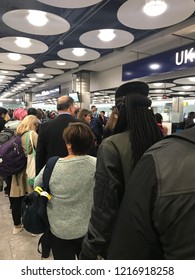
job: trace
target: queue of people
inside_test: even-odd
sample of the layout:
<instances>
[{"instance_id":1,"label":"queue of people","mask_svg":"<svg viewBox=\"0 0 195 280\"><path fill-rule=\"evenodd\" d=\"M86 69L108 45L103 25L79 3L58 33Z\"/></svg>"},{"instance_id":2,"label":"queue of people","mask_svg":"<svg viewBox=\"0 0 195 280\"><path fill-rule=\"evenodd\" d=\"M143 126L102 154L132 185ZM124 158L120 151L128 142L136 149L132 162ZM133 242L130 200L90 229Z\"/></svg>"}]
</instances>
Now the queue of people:
<instances>
[{"instance_id":1,"label":"queue of people","mask_svg":"<svg viewBox=\"0 0 195 280\"><path fill-rule=\"evenodd\" d=\"M57 102L57 116L44 121L36 109L31 108L21 113L22 117L17 120L16 134L20 135L24 151L26 154L25 140L27 131L33 131L33 147L36 151L36 175L34 187L42 183L44 169L48 160L55 156L59 157L50 178L50 187L51 199L47 205L47 211L50 227L49 233L42 238L42 258L46 260L52 252L54 260L72 260L76 258L81 260L108 259L195 259L193 244L195 233L193 222L195 204L193 182L193 151L195 143L195 131L193 127L182 132L167 136L167 130L162 124L162 115L153 113L151 109L151 101L148 97L149 89L147 84L139 81L124 83L115 91L115 105L109 118L105 117L104 110L97 114L97 109L94 105L90 109L82 109L77 112L73 99L68 96L60 96ZM9 195L11 203L13 222L13 234L19 234L22 230L20 207L24 195L34 190L28 185L25 168L20 174L14 175L10 178L10 188ZM6 112L0 108L2 128L6 125L11 127L11 121L5 120ZM32 146L28 151L32 152Z\"/></svg>"}]
</instances>

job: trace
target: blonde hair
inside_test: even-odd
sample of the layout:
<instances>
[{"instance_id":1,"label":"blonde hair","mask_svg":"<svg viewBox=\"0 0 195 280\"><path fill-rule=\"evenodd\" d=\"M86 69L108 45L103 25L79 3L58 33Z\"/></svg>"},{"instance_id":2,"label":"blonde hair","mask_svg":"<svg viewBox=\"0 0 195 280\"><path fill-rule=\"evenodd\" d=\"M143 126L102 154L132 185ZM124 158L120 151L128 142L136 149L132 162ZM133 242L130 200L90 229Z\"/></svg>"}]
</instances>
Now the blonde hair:
<instances>
[{"instance_id":1,"label":"blonde hair","mask_svg":"<svg viewBox=\"0 0 195 280\"><path fill-rule=\"evenodd\" d=\"M27 131L32 130L36 131L37 127L39 122L37 117L33 115L29 115L25 117L18 126L16 132L16 134L20 135Z\"/></svg>"}]
</instances>

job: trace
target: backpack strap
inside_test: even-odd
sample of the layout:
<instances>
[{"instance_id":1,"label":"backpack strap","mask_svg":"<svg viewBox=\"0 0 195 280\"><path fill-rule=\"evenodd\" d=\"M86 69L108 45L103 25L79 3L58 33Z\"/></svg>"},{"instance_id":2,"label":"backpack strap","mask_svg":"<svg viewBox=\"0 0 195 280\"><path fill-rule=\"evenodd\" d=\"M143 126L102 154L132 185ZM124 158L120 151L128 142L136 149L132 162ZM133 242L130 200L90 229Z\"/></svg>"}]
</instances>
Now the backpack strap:
<instances>
[{"instance_id":1,"label":"backpack strap","mask_svg":"<svg viewBox=\"0 0 195 280\"><path fill-rule=\"evenodd\" d=\"M192 129L187 129L182 131L178 133L174 133L165 137L166 138L170 138L174 137L175 138L179 138L187 141L193 143L191 144L195 144L195 128L190 128Z\"/></svg>"},{"instance_id":2,"label":"backpack strap","mask_svg":"<svg viewBox=\"0 0 195 280\"><path fill-rule=\"evenodd\" d=\"M43 186L44 190L48 192L48 193L50 192L49 187L49 183L52 172L54 167L56 163L59 158L59 156L53 156L55 157L51 157L47 162L43 173Z\"/></svg>"},{"instance_id":3,"label":"backpack strap","mask_svg":"<svg viewBox=\"0 0 195 280\"><path fill-rule=\"evenodd\" d=\"M26 134L26 140L25 138L26 148L26 154L29 155L29 135L30 131L29 130Z\"/></svg>"}]
</instances>

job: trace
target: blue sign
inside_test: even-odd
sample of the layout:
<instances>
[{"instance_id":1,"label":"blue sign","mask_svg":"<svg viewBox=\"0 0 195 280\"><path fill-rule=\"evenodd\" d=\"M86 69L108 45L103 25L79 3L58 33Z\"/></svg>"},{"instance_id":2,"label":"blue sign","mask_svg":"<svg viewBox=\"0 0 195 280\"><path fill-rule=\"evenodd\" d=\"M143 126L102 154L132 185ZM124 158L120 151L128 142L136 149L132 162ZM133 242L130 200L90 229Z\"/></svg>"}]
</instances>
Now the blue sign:
<instances>
[{"instance_id":1,"label":"blue sign","mask_svg":"<svg viewBox=\"0 0 195 280\"><path fill-rule=\"evenodd\" d=\"M185 69L195 67L195 55L194 44L190 44L176 49L171 50L155 55L136 61L125 64L122 68L122 81L126 81L137 78L161 74Z\"/></svg>"}]
</instances>

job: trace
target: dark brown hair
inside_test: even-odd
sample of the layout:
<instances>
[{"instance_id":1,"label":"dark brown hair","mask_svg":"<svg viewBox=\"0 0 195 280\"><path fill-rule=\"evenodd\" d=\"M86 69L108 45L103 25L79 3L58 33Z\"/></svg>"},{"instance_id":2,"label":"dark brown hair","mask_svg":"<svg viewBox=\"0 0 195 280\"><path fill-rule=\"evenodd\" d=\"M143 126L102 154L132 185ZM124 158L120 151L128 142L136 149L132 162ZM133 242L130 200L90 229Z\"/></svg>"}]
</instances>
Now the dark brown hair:
<instances>
[{"instance_id":1,"label":"dark brown hair","mask_svg":"<svg viewBox=\"0 0 195 280\"><path fill-rule=\"evenodd\" d=\"M92 146L93 146L94 142L94 136L90 128L87 124L80 122L75 122L73 123L69 123L68 127L64 129L63 138L65 140L66 144L71 144L71 148L74 155L84 155L88 154L89 151Z\"/></svg>"},{"instance_id":2,"label":"dark brown hair","mask_svg":"<svg viewBox=\"0 0 195 280\"><path fill-rule=\"evenodd\" d=\"M86 122L85 118L87 115L91 115L91 111L90 111L86 109L84 109L80 110L80 112L78 114L77 118L82 121Z\"/></svg>"}]
</instances>

